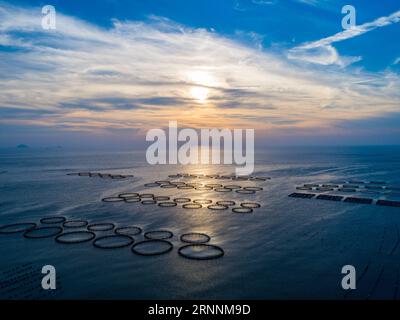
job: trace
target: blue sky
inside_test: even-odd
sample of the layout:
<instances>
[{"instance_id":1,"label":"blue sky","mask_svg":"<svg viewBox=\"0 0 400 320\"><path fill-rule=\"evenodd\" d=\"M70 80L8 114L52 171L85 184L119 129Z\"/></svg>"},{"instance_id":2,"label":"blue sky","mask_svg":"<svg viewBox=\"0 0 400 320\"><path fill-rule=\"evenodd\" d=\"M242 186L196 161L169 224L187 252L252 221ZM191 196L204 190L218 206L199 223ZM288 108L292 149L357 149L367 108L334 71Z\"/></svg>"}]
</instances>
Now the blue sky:
<instances>
[{"instance_id":1,"label":"blue sky","mask_svg":"<svg viewBox=\"0 0 400 320\"><path fill-rule=\"evenodd\" d=\"M168 18L183 25L198 28L215 29L218 33L244 41L252 39L240 39L238 32L256 33L263 37L262 45L267 48L275 46L289 48L301 43L320 39L338 32L342 31L341 20L343 16L341 9L344 5L351 4L357 9L357 24L361 24L400 10L400 1L389 0L373 1L355 0L351 1L307 0L219 0L153 0L149 1L121 0L96 1L95 7L93 1L63 0L51 2L57 9L68 15L74 16L104 27L111 27L112 19L146 21L149 16L154 15ZM371 71L382 71L393 63L400 54L400 41L396 41L400 36L400 26L395 24L386 28L377 30L361 37L337 44L337 47L343 55L361 55L363 58L359 65ZM43 6L49 2L28 0L30 1L12 1L22 6Z\"/></svg>"},{"instance_id":2,"label":"blue sky","mask_svg":"<svg viewBox=\"0 0 400 320\"><path fill-rule=\"evenodd\" d=\"M190 0L116 1L108 0L82 1L68 0L47 2L31 1L0 2L0 78L0 146L28 143L33 145L95 143L140 142L146 130L167 125L168 120L178 120L179 125L192 127L219 126L255 128L260 141L283 144L339 144L398 143L400 136L399 95L400 49L400 1L387 0L371 1L289 0ZM43 31L40 27L40 7L50 3L57 9L57 30ZM341 7L351 3L356 9L358 30L352 33L343 31Z\"/></svg>"}]
</instances>

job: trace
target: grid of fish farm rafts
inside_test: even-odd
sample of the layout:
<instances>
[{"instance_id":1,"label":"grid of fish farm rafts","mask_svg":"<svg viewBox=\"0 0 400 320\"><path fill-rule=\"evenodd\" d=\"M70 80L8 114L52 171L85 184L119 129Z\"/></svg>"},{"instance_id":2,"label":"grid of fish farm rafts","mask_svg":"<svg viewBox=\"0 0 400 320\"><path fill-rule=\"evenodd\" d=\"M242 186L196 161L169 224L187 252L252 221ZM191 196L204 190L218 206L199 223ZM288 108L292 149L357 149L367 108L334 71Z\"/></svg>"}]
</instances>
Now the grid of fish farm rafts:
<instances>
[{"instance_id":1,"label":"grid of fish farm rafts","mask_svg":"<svg viewBox=\"0 0 400 320\"><path fill-rule=\"evenodd\" d=\"M400 186L392 186L383 181L343 181L345 182L331 183L326 183L322 184L318 183L310 183L295 187L298 191L289 195L289 197L295 198L310 199L334 201L342 201L348 203L365 204L394 207L400 207Z\"/></svg>"},{"instance_id":2,"label":"grid of fish farm rafts","mask_svg":"<svg viewBox=\"0 0 400 320\"><path fill-rule=\"evenodd\" d=\"M67 245L83 243L91 243L95 248L107 250L123 248L129 248L133 254L141 256L156 256L166 254L173 251L175 235L169 230L162 229L154 230L142 230L141 226L129 225L117 225L113 222L105 221L91 221L80 219L70 219L64 216L45 216L38 221L21 222L0 226L0 235L21 234L27 239L33 239L54 238L56 243ZM234 214L251 214L262 205L248 200L240 202L234 200L195 198L172 196L161 196L151 193L126 192L101 199L105 202L123 202L127 204L139 204L144 206L157 205L164 208L171 208L175 207L187 210L206 208L211 212L220 211L229 211ZM217 193L226 193L239 194L251 196L264 189L258 186L240 186L240 181L251 181L252 183L269 180L267 177L246 177L210 175L177 174L169 176L172 180L157 181L145 184L143 188L157 188L183 190L190 190L194 193L201 191L213 191ZM220 247L211 243L211 236L204 233L190 232L178 236L179 246L177 253L182 257L195 260L207 260L221 258L224 254L224 250ZM101 173L83 172L79 173L69 173L68 176L95 177L117 179L124 179L134 177L130 175L120 175ZM194 179L199 180L204 179L221 180L216 183L190 181ZM236 181L223 184L222 180Z\"/></svg>"},{"instance_id":3,"label":"grid of fish farm rafts","mask_svg":"<svg viewBox=\"0 0 400 320\"><path fill-rule=\"evenodd\" d=\"M110 250L114 249L130 247L132 253L142 256L153 256L165 254L173 250L173 245L171 239L175 236L171 231L162 229L145 231L137 226L117 226L111 222L96 222L90 223L86 220L68 220L65 216L50 216L41 218L39 222L25 222L6 225L0 227L0 234L3 235L21 233L25 239L34 239L55 238L56 243L68 245L91 242L95 248ZM183 234L179 238L180 242L185 244L178 249L179 255L188 259L205 260L218 258L224 255L223 249L215 245L210 244L211 237L203 233L192 232ZM98 235L107 231L112 231L114 234ZM141 235L143 240L136 241Z\"/></svg>"}]
</instances>

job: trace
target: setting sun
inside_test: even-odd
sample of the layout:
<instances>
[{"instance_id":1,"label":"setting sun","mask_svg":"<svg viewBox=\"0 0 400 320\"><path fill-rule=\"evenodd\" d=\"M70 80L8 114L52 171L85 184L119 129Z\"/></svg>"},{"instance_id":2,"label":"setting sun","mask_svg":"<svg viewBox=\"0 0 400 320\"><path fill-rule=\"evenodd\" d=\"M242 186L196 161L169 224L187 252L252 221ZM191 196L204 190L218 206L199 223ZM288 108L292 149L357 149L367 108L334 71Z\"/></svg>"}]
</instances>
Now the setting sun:
<instances>
[{"instance_id":1,"label":"setting sun","mask_svg":"<svg viewBox=\"0 0 400 320\"><path fill-rule=\"evenodd\" d=\"M190 71L187 75L190 81L194 86L190 90L190 94L197 102L204 103L207 99L210 94L211 89L210 88L214 87L218 87L220 84L212 73L206 71L200 70L196 70L194 71Z\"/></svg>"},{"instance_id":2,"label":"setting sun","mask_svg":"<svg viewBox=\"0 0 400 320\"><path fill-rule=\"evenodd\" d=\"M192 97L198 101L198 102L203 103L206 101L209 94L209 89L202 87L193 87L190 89L190 93Z\"/></svg>"}]
</instances>

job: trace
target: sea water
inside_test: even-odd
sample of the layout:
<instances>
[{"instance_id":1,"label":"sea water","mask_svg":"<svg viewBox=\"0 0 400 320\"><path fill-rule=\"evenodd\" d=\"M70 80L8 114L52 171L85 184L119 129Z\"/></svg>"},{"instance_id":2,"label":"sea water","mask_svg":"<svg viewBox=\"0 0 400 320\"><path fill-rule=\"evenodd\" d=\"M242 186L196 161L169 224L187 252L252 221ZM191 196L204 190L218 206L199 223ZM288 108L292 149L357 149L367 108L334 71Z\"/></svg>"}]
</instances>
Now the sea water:
<instances>
[{"instance_id":1,"label":"sea water","mask_svg":"<svg viewBox=\"0 0 400 320\"><path fill-rule=\"evenodd\" d=\"M400 255L400 208L327 201L312 199L297 199L288 197L298 186L308 183L329 183L354 180L371 181L383 181L393 186L400 186L400 147L298 147L257 149L254 175L272 178L265 181L203 181L192 179L198 182L258 186L264 189L251 195L210 191L144 188L145 183L169 179L168 175L177 173L210 174L234 174L234 167L221 165L195 166L168 165L152 167L145 162L145 151L70 151L61 149L45 150L4 150L0 152L0 225L22 222L37 222L45 216L65 216L68 220L85 219L90 223L111 222L118 226L135 225L146 231L164 229L174 232L173 251L163 255L150 257L135 255L129 247L109 250L96 249L91 242L76 244L59 244L53 238L37 239L25 239L21 233L0 235L0 271L3 279L11 279L15 267L31 264L40 271L43 265L53 265L56 269L59 288L56 299L126 298L139 299L207 298L234 299L256 298L281 299L361 299L398 298ZM233 214L231 210L213 211L205 208L194 210L183 209L181 205L169 208L137 203L108 203L100 201L105 197L114 196L124 192L152 193L174 197L204 198L214 200L255 201L262 205L251 214ZM224 249L224 256L214 260L190 260L179 256L177 251L183 244L178 237L187 232L203 232L211 237L210 243ZM0 298L41 298L41 275L37 276L31 271L30 294L25 296L19 287L14 295L0 286ZM343 290L341 286L343 265L353 265L357 272L357 289L351 292ZM117 174L133 174L134 178L118 179L66 175L70 173L87 171ZM367 197L399 200L396 194L369 193ZM136 242L143 240L143 233L134 237ZM113 232L97 232L96 237Z\"/></svg>"}]
</instances>

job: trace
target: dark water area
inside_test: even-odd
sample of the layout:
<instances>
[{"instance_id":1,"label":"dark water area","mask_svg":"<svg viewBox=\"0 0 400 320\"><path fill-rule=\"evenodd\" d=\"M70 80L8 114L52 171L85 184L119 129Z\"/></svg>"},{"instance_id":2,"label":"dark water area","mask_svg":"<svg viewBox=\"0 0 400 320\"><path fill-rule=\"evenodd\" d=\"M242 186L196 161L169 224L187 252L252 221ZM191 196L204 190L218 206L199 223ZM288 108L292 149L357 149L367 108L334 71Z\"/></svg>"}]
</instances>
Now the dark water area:
<instances>
[{"instance_id":1,"label":"dark water area","mask_svg":"<svg viewBox=\"0 0 400 320\"><path fill-rule=\"evenodd\" d=\"M144 184L160 180L172 180L168 175L179 173L218 175L234 174L234 166L220 165L187 166L175 165L151 166L146 163L144 151L125 152L44 150L0 150L0 226L15 223L34 222L41 226L40 219L47 216L63 216L70 220L84 219L91 223L111 222L117 227L137 226L146 231L164 229L172 232L173 251L157 256L142 256L134 254L129 247L107 250L94 247L92 242L73 244L58 244L53 237L38 239L23 238L22 233L0 234L0 279L10 279L13 268L31 264L34 271L44 265L55 265L61 288L54 297L58 299L174 299L215 299L310 299L397 299L400 274L400 208L375 205L376 200L400 201L400 192L394 188L400 187L400 147L298 147L257 150L254 176L272 177L265 181L223 181L201 178L185 179L186 182L233 184L264 189L253 194L204 190L153 187L145 189ZM192 199L231 200L239 203L249 201L262 204L250 214L234 214L231 210L213 211L205 207L193 210L185 209L180 205L173 207L120 202L103 202L102 199L127 192L152 193L158 196L187 197ZM367 189L361 185L351 196L373 198L374 204L359 204L287 197L303 184L339 184L352 181L365 182L385 182L383 189ZM180 235L190 232L203 232L211 237L210 243L224 249L224 256L213 260L190 260L179 255L177 250L185 244L180 241ZM0 298L41 298L40 277L29 282L32 287L27 297L20 288L12 293L1 286ZM357 271L357 290L347 294L341 287L343 265L354 265ZM95 172L135 176L122 179L66 175L71 172ZM114 234L113 230L95 232L96 237ZM335 189L334 191L308 192L348 195ZM144 240L143 233L134 236L135 242Z\"/></svg>"}]
</instances>

